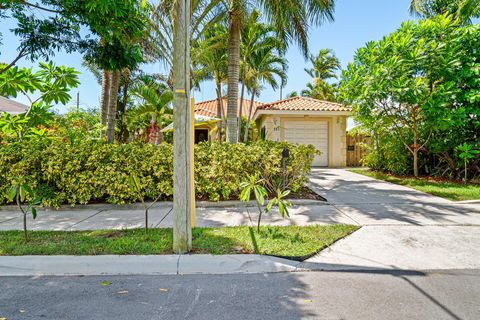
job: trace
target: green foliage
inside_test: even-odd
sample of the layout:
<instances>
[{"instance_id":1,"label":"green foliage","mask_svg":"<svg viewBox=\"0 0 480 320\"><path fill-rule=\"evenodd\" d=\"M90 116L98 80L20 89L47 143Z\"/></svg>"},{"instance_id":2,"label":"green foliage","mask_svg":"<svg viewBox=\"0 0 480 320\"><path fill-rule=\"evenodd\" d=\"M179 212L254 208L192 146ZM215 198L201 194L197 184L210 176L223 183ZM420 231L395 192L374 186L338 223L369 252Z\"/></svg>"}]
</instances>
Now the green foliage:
<instances>
[{"instance_id":1,"label":"green foliage","mask_svg":"<svg viewBox=\"0 0 480 320\"><path fill-rule=\"evenodd\" d=\"M50 137L60 139L71 144L73 146L81 143L86 140L95 140L99 139L102 128L100 121L100 116L97 110L86 110L73 108L69 108L69 110L66 114L54 116L51 122L49 122L47 136Z\"/></svg>"},{"instance_id":2,"label":"green foliage","mask_svg":"<svg viewBox=\"0 0 480 320\"><path fill-rule=\"evenodd\" d=\"M26 95L31 104L29 109L23 114L11 115L5 113L0 116L0 129L2 133L11 138L21 141L26 138L36 138L45 134L45 128L42 128L53 116L49 109L53 103L59 103L66 104L71 98L69 94L70 89L75 87L79 84L78 79L78 72L73 68L62 66L56 66L51 62L47 63L40 63L38 72L33 72L31 68L23 68L13 67L0 74L0 95L11 96L16 97L20 94Z\"/></svg>"},{"instance_id":3,"label":"green foliage","mask_svg":"<svg viewBox=\"0 0 480 320\"><path fill-rule=\"evenodd\" d=\"M173 193L173 147L166 143L156 146L149 144L134 144L114 145L92 140L83 141L73 144L57 139L47 139L39 141L3 144L0 148L0 192L4 193L15 177L24 177L32 187L41 192L43 205L82 204L94 201L105 201L111 203L131 203L143 199L170 199ZM204 143L195 146L195 180L197 197L214 201L238 198L241 182L251 175L257 175L265 180L265 186L269 192L275 192L282 178L281 167L281 153L284 146L288 146L290 154L286 164L286 187L294 191L302 187L306 181L314 155L314 148L310 146L297 146L269 141L249 144L237 144L233 145L216 143L212 144ZM140 182L142 192L132 191L129 184L130 174L135 174Z\"/></svg>"},{"instance_id":4,"label":"green foliage","mask_svg":"<svg viewBox=\"0 0 480 320\"><path fill-rule=\"evenodd\" d=\"M464 171L465 169L464 176L465 174L464 179L465 183L467 183L468 177L468 164L471 160L476 158L476 155L480 154L480 150L476 150L474 146L467 143L463 143L465 144L456 147L456 151L459 151L458 156L464 163Z\"/></svg>"},{"instance_id":5,"label":"green foliage","mask_svg":"<svg viewBox=\"0 0 480 320\"><path fill-rule=\"evenodd\" d=\"M5 191L5 196L8 202L15 202L18 208L21 212L23 216L23 225L24 239L27 240L28 239L27 230L27 222L26 217L28 213L31 213L34 220L37 216L37 211L35 206L40 204L41 199L30 185L26 183L24 179L20 178L21 179L14 179L11 184L9 188Z\"/></svg>"},{"instance_id":6,"label":"green foliage","mask_svg":"<svg viewBox=\"0 0 480 320\"><path fill-rule=\"evenodd\" d=\"M373 152L366 160L376 168L398 173L412 172L406 165L413 164L415 173L415 159L419 158L420 170L424 173L431 173L458 175L459 171L454 164L454 147L464 143L476 143L480 126L479 114L480 104L480 68L479 51L480 25L463 25L447 15L440 15L431 19L404 23L398 30L378 41L373 41L358 50L353 61L343 73L340 89L340 96L343 101L353 106L355 118L367 133L373 137ZM392 169L392 165L397 155L390 152L406 153L409 159L398 163L398 168ZM404 145L403 150L397 147L399 141ZM435 159L441 159L442 163L438 163Z\"/></svg>"},{"instance_id":7,"label":"green foliage","mask_svg":"<svg viewBox=\"0 0 480 320\"><path fill-rule=\"evenodd\" d=\"M240 200L248 203L253 192L257 206L259 214L257 224L257 232L260 232L260 227L262 215L264 211L262 207L265 203L265 199L268 195L267 191L264 186L264 179L258 179L257 175L251 175L248 180L241 183L240 186L241 190L240 196ZM274 206L276 206L279 208L279 212L282 217L289 216L288 208L292 205L290 202L284 199L290 192L290 190L283 190L277 189L277 196L270 200L269 201L265 209L265 213L269 213Z\"/></svg>"}]
</instances>

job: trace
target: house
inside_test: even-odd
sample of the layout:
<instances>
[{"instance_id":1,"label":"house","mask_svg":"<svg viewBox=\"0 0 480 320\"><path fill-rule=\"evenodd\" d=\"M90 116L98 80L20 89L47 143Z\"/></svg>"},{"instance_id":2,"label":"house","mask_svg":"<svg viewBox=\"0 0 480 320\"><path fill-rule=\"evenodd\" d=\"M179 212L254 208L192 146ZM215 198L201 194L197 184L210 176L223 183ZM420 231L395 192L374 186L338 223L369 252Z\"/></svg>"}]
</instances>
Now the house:
<instances>
[{"instance_id":1,"label":"house","mask_svg":"<svg viewBox=\"0 0 480 320\"><path fill-rule=\"evenodd\" d=\"M313 163L314 166L343 167L347 165L347 117L351 112L351 108L341 104L304 97L295 97L270 103L262 103L255 101L252 106L252 120L255 120L263 138L271 140L312 145L322 153L316 156ZM195 113L195 142L217 140L217 122L226 117L227 101L223 99L222 104L223 108L221 117L217 117L218 99L196 103L194 107ZM242 115L247 118L249 114L250 100L244 100L242 108ZM172 125L164 129L165 131L174 129ZM240 99L236 105L240 110Z\"/></svg>"},{"instance_id":2,"label":"house","mask_svg":"<svg viewBox=\"0 0 480 320\"><path fill-rule=\"evenodd\" d=\"M195 117L195 143L203 141L212 141L217 139L217 122L226 118L227 106L227 99L222 99L222 105L221 116L218 118L218 99L214 99L197 103L196 102L194 107ZM244 99L241 105L241 99L237 99L237 114L241 106L242 110L242 117L249 118L251 100ZM263 104L257 101L253 101L251 115L252 120L257 108Z\"/></svg>"},{"instance_id":3,"label":"house","mask_svg":"<svg viewBox=\"0 0 480 320\"><path fill-rule=\"evenodd\" d=\"M346 165L347 150L346 143L346 129L347 117L351 112L351 108L341 104L313 99L306 97L294 97L283 100L259 105L253 117L261 131L261 135L266 139L277 141L284 141L303 144L311 144L322 153L316 156L313 163L314 166L342 167Z\"/></svg>"},{"instance_id":4,"label":"house","mask_svg":"<svg viewBox=\"0 0 480 320\"><path fill-rule=\"evenodd\" d=\"M27 111L29 107L28 106L2 96L0 96L0 114L4 112L5 112L11 115L15 115L23 113Z\"/></svg>"}]
</instances>

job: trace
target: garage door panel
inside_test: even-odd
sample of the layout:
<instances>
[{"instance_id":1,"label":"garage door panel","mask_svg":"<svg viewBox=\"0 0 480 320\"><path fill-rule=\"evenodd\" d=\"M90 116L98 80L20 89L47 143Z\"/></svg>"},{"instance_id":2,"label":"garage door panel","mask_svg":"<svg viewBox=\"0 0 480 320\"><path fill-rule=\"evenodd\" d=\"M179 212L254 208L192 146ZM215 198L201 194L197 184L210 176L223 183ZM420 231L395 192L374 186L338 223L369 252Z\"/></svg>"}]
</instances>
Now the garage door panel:
<instances>
[{"instance_id":1,"label":"garage door panel","mask_svg":"<svg viewBox=\"0 0 480 320\"><path fill-rule=\"evenodd\" d=\"M310 144L314 146L317 150L321 151L321 156L315 156L313 164L315 166L328 166L328 122L324 121L289 121L284 123L284 137L287 142L309 145Z\"/></svg>"}]
</instances>

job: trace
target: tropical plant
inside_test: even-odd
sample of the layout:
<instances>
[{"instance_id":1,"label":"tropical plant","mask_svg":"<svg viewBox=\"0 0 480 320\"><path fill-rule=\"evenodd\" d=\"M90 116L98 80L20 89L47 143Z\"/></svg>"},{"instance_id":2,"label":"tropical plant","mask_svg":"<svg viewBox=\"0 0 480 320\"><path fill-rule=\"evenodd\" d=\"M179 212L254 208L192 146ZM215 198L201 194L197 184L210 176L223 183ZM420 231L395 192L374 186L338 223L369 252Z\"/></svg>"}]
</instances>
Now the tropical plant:
<instances>
[{"instance_id":1,"label":"tropical plant","mask_svg":"<svg viewBox=\"0 0 480 320\"><path fill-rule=\"evenodd\" d=\"M53 103L59 103L66 104L71 98L69 91L78 85L78 72L72 68L63 66L55 66L52 61L48 63L40 63L38 71L33 72L31 68L19 68L15 66L0 74L0 95L15 97L22 95L26 97L30 104L29 108L23 114L13 115L4 114L0 119L0 130L8 136L15 136L18 141L23 141L25 137L32 137L45 134L45 130L39 126L44 126L53 115L49 110Z\"/></svg>"},{"instance_id":2,"label":"tropical plant","mask_svg":"<svg viewBox=\"0 0 480 320\"><path fill-rule=\"evenodd\" d=\"M287 3L283 1L259 0L228 0L228 21L229 31L228 54L228 94L227 117L227 139L229 143L236 143L238 139L237 116L238 85L240 76L241 38L242 28L251 5L262 8L265 19L273 25L280 39L286 44L292 40L297 42L305 55L308 53L308 33L310 25L319 25L326 20L333 20L333 14L334 4L333 0L307 1L294 0Z\"/></svg>"},{"instance_id":3,"label":"tropical plant","mask_svg":"<svg viewBox=\"0 0 480 320\"><path fill-rule=\"evenodd\" d=\"M340 90L345 102L353 105L356 119L361 123L368 124L367 128L374 132L387 134L393 139L400 140L413 158L413 172L416 177L419 173L419 152L426 153L424 147L430 142L432 136L436 137L431 144L437 149L444 148L442 152L448 150L445 142L470 131L469 127L478 128L478 119L471 117L480 100L479 90L475 80L478 76L470 71L478 68L478 62L472 56L479 50L472 42L474 37L480 35L478 26L460 26L450 17L441 15L434 18L417 22L405 22L400 29L377 42L369 42L365 47L358 50L353 61L344 72ZM459 131L450 138L444 133ZM381 128L388 128L386 132Z\"/></svg>"},{"instance_id":4,"label":"tropical plant","mask_svg":"<svg viewBox=\"0 0 480 320\"><path fill-rule=\"evenodd\" d=\"M171 117L165 118L166 114L171 115L172 110L169 106L173 100L173 95L172 91L161 85L146 78L144 83L137 83L132 89L132 94L137 100L138 104L132 111L132 117L134 122L136 118L146 116L150 117L150 122L148 130L148 142L156 145L163 142L163 136L161 131L163 127Z\"/></svg>"},{"instance_id":5,"label":"tropical plant","mask_svg":"<svg viewBox=\"0 0 480 320\"><path fill-rule=\"evenodd\" d=\"M430 18L440 14L451 14L454 18L464 22L471 22L471 19L480 17L480 0L411 0L410 7L410 13L423 18Z\"/></svg>"},{"instance_id":6,"label":"tropical plant","mask_svg":"<svg viewBox=\"0 0 480 320\"><path fill-rule=\"evenodd\" d=\"M192 48L192 61L195 71L195 82L199 82L205 80L209 80L213 79L215 83L216 94L217 98L217 118L220 119L225 120L223 101L222 88L223 83L227 81L227 49L228 35L226 25L218 24L204 31L203 37L194 41ZM223 121L219 121L217 125L218 136L218 140L222 142L222 125Z\"/></svg>"},{"instance_id":7,"label":"tropical plant","mask_svg":"<svg viewBox=\"0 0 480 320\"><path fill-rule=\"evenodd\" d=\"M41 199L36 193L30 185L19 179L14 181L8 190L7 196L7 200L10 202L14 201L21 212L23 216L23 223L24 239L28 241L27 226L27 216L30 212L35 220L37 216L37 211L35 206L41 204Z\"/></svg>"},{"instance_id":8,"label":"tropical plant","mask_svg":"<svg viewBox=\"0 0 480 320\"><path fill-rule=\"evenodd\" d=\"M317 56L310 55L309 60L313 67L304 69L307 74L313 78L311 83L307 84L307 88L301 91L301 95L321 100L335 101L336 97L336 86L327 82L330 79L337 79L337 73L341 67L339 60L331 49L321 49Z\"/></svg>"},{"instance_id":9,"label":"tropical plant","mask_svg":"<svg viewBox=\"0 0 480 320\"><path fill-rule=\"evenodd\" d=\"M257 207L259 213L257 223L257 232L260 232L260 227L262 215L264 212L263 206L265 205L265 201L268 194L266 189L263 184L265 180L257 178L259 177L254 175L250 176L248 180L241 183L240 186L241 190L240 196L240 200L248 203L250 200L252 193L253 193ZM282 218L286 216L289 217L289 213L288 210L292 203L284 199L290 192L290 190L281 191L279 188L277 191L277 196L270 200L269 200L267 205L265 209L265 213L269 213L274 206L276 206L279 208L279 212Z\"/></svg>"},{"instance_id":10,"label":"tropical plant","mask_svg":"<svg viewBox=\"0 0 480 320\"><path fill-rule=\"evenodd\" d=\"M458 157L463 161L464 165L464 182L467 183L468 181L468 164L473 158L474 160L479 153L480 155L480 150L476 150L474 146L467 143L465 143L455 148L459 153L458 152Z\"/></svg>"},{"instance_id":11,"label":"tropical plant","mask_svg":"<svg viewBox=\"0 0 480 320\"><path fill-rule=\"evenodd\" d=\"M240 98L240 104L238 112L238 138L240 141L242 128L241 123L243 110L245 86L251 93L251 97L243 141L248 142L249 128L251 120L254 101L255 96L259 95L263 84L269 84L274 90L279 87L279 79L281 84L286 83L286 78L287 62L284 56L286 48L285 44L279 39L273 27L259 21L261 17L259 12L254 10L250 15L245 23L242 31L241 52L241 68L240 68L242 80Z\"/></svg>"},{"instance_id":12,"label":"tropical plant","mask_svg":"<svg viewBox=\"0 0 480 320\"><path fill-rule=\"evenodd\" d=\"M131 173L129 177L129 183L130 191L133 193L137 193L139 196L141 202L144 209L144 229L146 234L148 231L149 225L149 211L153 206L160 198L163 194L160 194L152 201L148 204L145 203L144 192L144 190L142 189L145 184L142 184L139 178L135 173Z\"/></svg>"}]
</instances>

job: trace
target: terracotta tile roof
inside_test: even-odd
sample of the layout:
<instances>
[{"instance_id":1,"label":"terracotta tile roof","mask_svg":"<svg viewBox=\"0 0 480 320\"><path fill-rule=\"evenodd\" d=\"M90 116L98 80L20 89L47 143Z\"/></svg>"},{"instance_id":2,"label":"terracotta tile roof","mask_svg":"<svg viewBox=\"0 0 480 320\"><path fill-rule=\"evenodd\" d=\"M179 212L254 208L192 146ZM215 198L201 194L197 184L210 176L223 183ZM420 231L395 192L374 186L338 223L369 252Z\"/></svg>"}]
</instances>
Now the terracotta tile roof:
<instances>
[{"instance_id":1,"label":"terracotta tile roof","mask_svg":"<svg viewBox=\"0 0 480 320\"><path fill-rule=\"evenodd\" d=\"M211 100L200 102L195 104L195 114L203 116L212 117L217 117L217 102L218 98L213 100ZM248 117L249 110L250 106L250 100L244 99L242 110L242 116ZM255 113L258 107L264 104L255 100L252 109L252 118ZM223 106L224 114L226 114L227 106L227 99L223 99ZM240 107L240 99L238 99L237 104L237 114Z\"/></svg>"},{"instance_id":2,"label":"terracotta tile roof","mask_svg":"<svg viewBox=\"0 0 480 320\"><path fill-rule=\"evenodd\" d=\"M261 105L257 110L270 110L293 111L341 111L348 112L352 110L351 107L336 103L325 101L315 99L307 97L298 96L278 101Z\"/></svg>"},{"instance_id":3,"label":"terracotta tile roof","mask_svg":"<svg viewBox=\"0 0 480 320\"><path fill-rule=\"evenodd\" d=\"M25 112L28 108L29 107L25 105L16 101L12 100L2 96L0 96L0 113L5 112L6 112L12 115L19 114Z\"/></svg>"}]
</instances>

